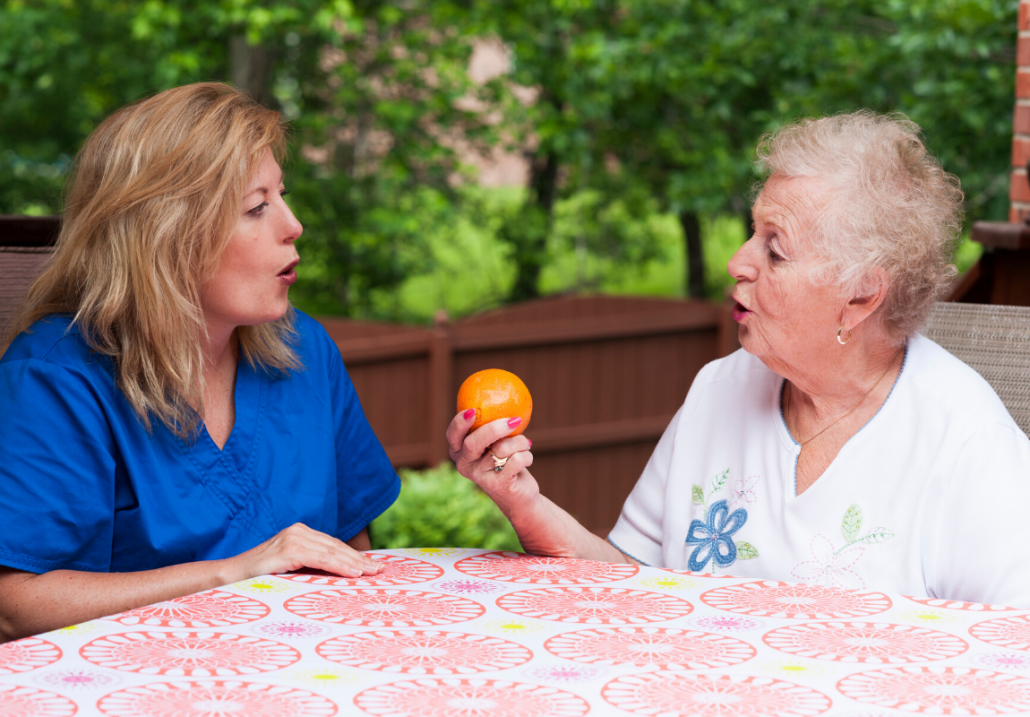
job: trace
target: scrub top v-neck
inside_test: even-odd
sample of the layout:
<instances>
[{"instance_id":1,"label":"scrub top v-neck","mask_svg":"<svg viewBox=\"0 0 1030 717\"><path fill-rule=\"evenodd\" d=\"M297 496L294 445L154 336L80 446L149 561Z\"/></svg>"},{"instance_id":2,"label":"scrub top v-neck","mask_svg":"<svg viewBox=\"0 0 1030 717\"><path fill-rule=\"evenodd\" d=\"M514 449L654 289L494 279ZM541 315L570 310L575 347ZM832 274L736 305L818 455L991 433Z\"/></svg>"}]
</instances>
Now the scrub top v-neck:
<instances>
[{"instance_id":1,"label":"scrub top v-neck","mask_svg":"<svg viewBox=\"0 0 1030 717\"><path fill-rule=\"evenodd\" d=\"M155 419L148 433L116 385L112 361L92 353L68 316L49 317L16 338L0 362L0 432L4 446L0 478L0 565L33 572L67 569L107 572L144 570L191 561L230 557L250 549L297 521L347 541L395 501L400 481L369 425L334 344L318 323L297 311L297 351L304 368L284 374L271 373L240 359L234 396L237 419L221 451L204 430L184 441Z\"/></svg>"}]
</instances>

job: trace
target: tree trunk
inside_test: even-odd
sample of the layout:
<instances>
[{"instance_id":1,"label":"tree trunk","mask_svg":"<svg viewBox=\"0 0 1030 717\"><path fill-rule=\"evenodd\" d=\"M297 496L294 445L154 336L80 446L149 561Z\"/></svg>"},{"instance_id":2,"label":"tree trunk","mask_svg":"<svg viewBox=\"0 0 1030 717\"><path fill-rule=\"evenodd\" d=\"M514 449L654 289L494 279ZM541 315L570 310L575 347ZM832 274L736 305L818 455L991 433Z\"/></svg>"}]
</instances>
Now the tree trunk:
<instances>
[{"instance_id":1,"label":"tree trunk","mask_svg":"<svg viewBox=\"0 0 1030 717\"><path fill-rule=\"evenodd\" d=\"M505 232L505 238L515 246L514 256L517 264L517 276L509 298L514 302L539 297L539 277L546 258L547 242L557 190L559 159L555 152L548 152L541 157L535 157L532 163L529 186L532 204L519 216L513 218L513 222Z\"/></svg>"},{"instance_id":2,"label":"tree trunk","mask_svg":"<svg viewBox=\"0 0 1030 717\"><path fill-rule=\"evenodd\" d=\"M248 93L258 102L270 107L274 99L271 91L274 63L274 52L264 45L250 45L244 36L232 36L230 40L230 81L235 87Z\"/></svg>"},{"instance_id":3,"label":"tree trunk","mask_svg":"<svg viewBox=\"0 0 1030 717\"><path fill-rule=\"evenodd\" d=\"M687 295L692 298L702 298L706 296L701 230L699 218L696 212L682 211L679 215L679 220L684 234L686 263L686 277Z\"/></svg>"},{"instance_id":4,"label":"tree trunk","mask_svg":"<svg viewBox=\"0 0 1030 717\"><path fill-rule=\"evenodd\" d=\"M750 205L745 201L742 216L745 234L745 242L754 234L754 221Z\"/></svg>"}]
</instances>

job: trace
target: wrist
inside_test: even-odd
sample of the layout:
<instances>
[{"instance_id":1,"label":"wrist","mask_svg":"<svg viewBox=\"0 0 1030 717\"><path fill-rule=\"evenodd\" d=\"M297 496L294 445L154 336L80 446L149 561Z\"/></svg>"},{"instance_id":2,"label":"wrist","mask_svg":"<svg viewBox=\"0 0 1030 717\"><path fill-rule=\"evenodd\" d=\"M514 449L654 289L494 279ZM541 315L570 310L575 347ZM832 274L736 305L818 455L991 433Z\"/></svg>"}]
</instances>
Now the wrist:
<instances>
[{"instance_id":1,"label":"wrist","mask_svg":"<svg viewBox=\"0 0 1030 717\"><path fill-rule=\"evenodd\" d=\"M227 558L215 561L215 577L218 582L219 586L231 584L245 580L253 576L246 574L240 559L243 556L236 556L231 558Z\"/></svg>"}]
</instances>

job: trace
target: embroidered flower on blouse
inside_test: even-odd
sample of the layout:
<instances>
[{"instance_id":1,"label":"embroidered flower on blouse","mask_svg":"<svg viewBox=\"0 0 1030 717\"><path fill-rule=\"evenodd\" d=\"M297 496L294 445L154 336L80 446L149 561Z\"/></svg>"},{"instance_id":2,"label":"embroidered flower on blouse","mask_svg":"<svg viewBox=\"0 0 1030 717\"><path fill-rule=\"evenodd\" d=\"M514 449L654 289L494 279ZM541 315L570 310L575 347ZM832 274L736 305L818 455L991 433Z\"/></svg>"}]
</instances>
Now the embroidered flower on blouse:
<instances>
[{"instance_id":1,"label":"embroidered flower on blouse","mask_svg":"<svg viewBox=\"0 0 1030 717\"><path fill-rule=\"evenodd\" d=\"M731 510L741 506L747 503L752 503L756 501L756 493L754 489L760 477L755 475L748 478L737 479L734 483L731 492L731 496L729 500L729 506Z\"/></svg>"},{"instance_id":2,"label":"embroidered flower on blouse","mask_svg":"<svg viewBox=\"0 0 1030 717\"><path fill-rule=\"evenodd\" d=\"M686 540L686 544L697 544L688 561L688 570L701 572L710 559L716 566L727 567L737 559L737 547L731 536L743 526L747 519L747 512L740 508L730 513L726 499L712 504L707 514L707 523L695 519L691 523Z\"/></svg>"},{"instance_id":3,"label":"embroidered flower on blouse","mask_svg":"<svg viewBox=\"0 0 1030 717\"><path fill-rule=\"evenodd\" d=\"M818 583L831 587L838 587L850 589L865 589L865 582L851 567L862 557L865 551L864 545L874 545L891 540L894 536L893 531L883 527L875 527L865 533L861 533L863 517L860 507L856 504L851 504L845 512L841 527L842 534L846 542L841 548L835 548L830 539L821 534L814 536L810 548L813 559L796 565L791 572L793 576L805 581Z\"/></svg>"},{"instance_id":4,"label":"embroidered flower on blouse","mask_svg":"<svg viewBox=\"0 0 1030 717\"><path fill-rule=\"evenodd\" d=\"M813 539L810 547L813 560L800 563L794 567L791 573L793 576L805 581L814 582L831 587L839 587L849 589L865 589L865 581L850 567L864 555L865 550L862 546L851 545L836 552L831 540L818 533Z\"/></svg>"},{"instance_id":5,"label":"embroidered flower on blouse","mask_svg":"<svg viewBox=\"0 0 1030 717\"><path fill-rule=\"evenodd\" d=\"M736 480L729 501L725 499L715 502L710 502L715 494L721 491L729 479L729 468L711 478L707 492L701 485L693 484L691 492L692 503L703 507L703 518L692 520L686 540L686 544L697 544L688 561L688 570L701 572L710 559L712 575L716 570L716 566L726 567L734 563L737 559L746 560L759 557L758 549L746 541L735 542L730 536L745 524L748 512L737 504L755 501L756 497L754 488L760 476L753 476L745 480Z\"/></svg>"}]
</instances>

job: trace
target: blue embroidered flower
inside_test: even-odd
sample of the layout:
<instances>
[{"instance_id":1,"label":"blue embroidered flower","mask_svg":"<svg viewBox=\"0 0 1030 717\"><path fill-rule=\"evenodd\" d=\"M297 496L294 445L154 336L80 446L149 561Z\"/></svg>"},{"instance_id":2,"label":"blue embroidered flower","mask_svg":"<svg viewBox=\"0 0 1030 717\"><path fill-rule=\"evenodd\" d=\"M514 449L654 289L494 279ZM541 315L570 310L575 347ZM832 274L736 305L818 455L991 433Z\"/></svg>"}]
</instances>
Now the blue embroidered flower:
<instances>
[{"instance_id":1,"label":"blue embroidered flower","mask_svg":"<svg viewBox=\"0 0 1030 717\"><path fill-rule=\"evenodd\" d=\"M737 557L737 547L731 536L743 526L747 519L747 511L740 507L730 514L726 499L712 504L708 512L706 523L696 519L691 523L686 540L686 544L698 544L688 560L688 568L692 571L701 571L710 559L719 567L726 567L734 563Z\"/></svg>"}]
</instances>

